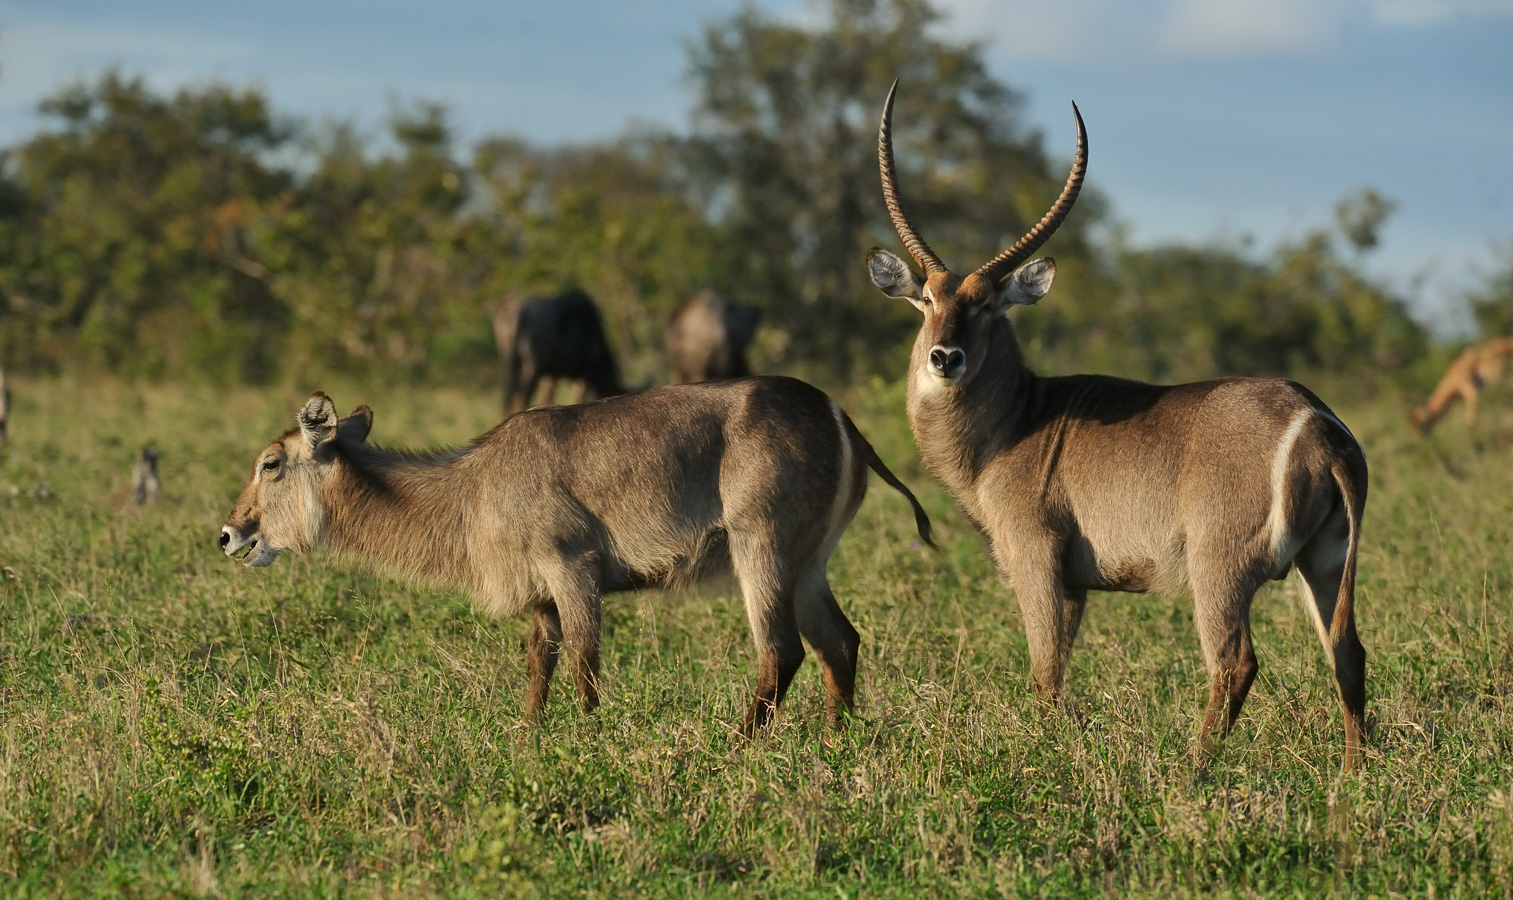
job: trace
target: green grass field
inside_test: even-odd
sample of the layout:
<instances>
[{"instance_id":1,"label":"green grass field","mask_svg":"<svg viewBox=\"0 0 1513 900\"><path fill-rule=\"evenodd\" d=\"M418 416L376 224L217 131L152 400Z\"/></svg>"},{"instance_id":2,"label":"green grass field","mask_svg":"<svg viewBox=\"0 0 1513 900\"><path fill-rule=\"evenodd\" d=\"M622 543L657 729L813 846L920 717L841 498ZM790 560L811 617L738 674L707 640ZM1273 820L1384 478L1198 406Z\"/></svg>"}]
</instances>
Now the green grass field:
<instances>
[{"instance_id":1,"label":"green grass field","mask_svg":"<svg viewBox=\"0 0 1513 900\"><path fill-rule=\"evenodd\" d=\"M559 677L544 728L522 726L525 620L483 620L462 596L397 584L316 556L249 571L219 554L217 531L261 446L289 425L308 391L157 387L14 379L13 438L0 455L0 893L12 896L493 896L1362 895L1513 896L1513 465L1507 413L1468 431L1457 414L1428 442L1410 439L1400 401L1333 404L1363 442L1372 468L1356 613L1368 652L1370 751L1365 774L1341 778L1342 724L1323 654L1291 581L1266 588L1253 613L1261 673L1234 734L1206 771L1189 761L1207 687L1188 597L1095 596L1072 661L1069 714L1044 714L1029 692L1026 646L1013 596L997 583L979 538L918 464L896 387L878 384L842 398L885 460L921 495L942 536L942 556L915 547L908 505L877 481L830 567L838 599L863 635L859 712L843 733L826 732L817 665L807 661L773 732L751 743L734 734L755 679L742 602L730 583L680 595L615 595L607 604L603 708L583 717ZM494 394L321 385L346 409L364 401L376 408L374 442L403 446L462 442L494 423ZM166 499L142 509L123 502L136 449L149 441L159 448Z\"/></svg>"}]
</instances>

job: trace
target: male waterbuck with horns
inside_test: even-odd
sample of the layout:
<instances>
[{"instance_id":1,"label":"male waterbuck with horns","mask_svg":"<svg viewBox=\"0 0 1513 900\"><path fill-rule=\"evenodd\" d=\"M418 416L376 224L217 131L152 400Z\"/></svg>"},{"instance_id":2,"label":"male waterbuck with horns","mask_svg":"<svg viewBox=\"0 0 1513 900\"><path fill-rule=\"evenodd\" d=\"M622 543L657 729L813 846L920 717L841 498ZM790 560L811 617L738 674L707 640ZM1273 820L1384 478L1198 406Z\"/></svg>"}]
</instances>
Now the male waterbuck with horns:
<instances>
[{"instance_id":1,"label":"male waterbuck with horns","mask_svg":"<svg viewBox=\"0 0 1513 900\"><path fill-rule=\"evenodd\" d=\"M721 572L733 572L742 588L760 662L756 694L743 726L748 736L771 718L804 656L801 634L820 658L833 723L852 705L859 638L826 583L826 563L865 495L869 467L910 501L921 538L929 543L929 522L913 494L885 467L845 413L822 392L800 381L776 377L668 387L572 407L545 407L517 414L464 448L414 454L367 444L373 413L364 405L342 419L325 393L313 395L298 416L298 425L264 448L220 535L227 556L245 551L246 565L269 566L281 552L320 548L403 575L465 589L484 612L501 616L533 611L528 647L527 719L539 719L559 653L565 651L586 712L596 707L602 595L609 592L687 584Z\"/></svg>"},{"instance_id":2,"label":"male waterbuck with horns","mask_svg":"<svg viewBox=\"0 0 1513 900\"><path fill-rule=\"evenodd\" d=\"M1257 671L1249 624L1250 605L1258 587L1297 566L1308 608L1332 665L1345 720L1345 766L1353 769L1362 763L1365 652L1357 636L1353 610L1357 546L1367 487L1366 459L1352 434L1313 393L1291 381L1232 377L1171 387L1098 376L1040 377L1028 370L1006 312L1011 306L1033 304L1048 292L1056 270L1051 258L1024 262L1055 231L1075 202L1086 171L1088 140L1074 105L1078 135L1076 158L1062 193L1045 217L1011 247L965 278L950 272L914 229L898 198L891 136L892 90L880 121L879 152L883 197L897 232L924 275L882 248L869 251L870 278L887 296L909 300L924 315L907 376L907 411L923 460L985 535L1001 578L1017 595L1029 642L1033 687L1045 700L1057 702L1089 589L1193 594L1196 623L1212 681L1200 747L1204 753L1233 726Z\"/></svg>"}]
</instances>

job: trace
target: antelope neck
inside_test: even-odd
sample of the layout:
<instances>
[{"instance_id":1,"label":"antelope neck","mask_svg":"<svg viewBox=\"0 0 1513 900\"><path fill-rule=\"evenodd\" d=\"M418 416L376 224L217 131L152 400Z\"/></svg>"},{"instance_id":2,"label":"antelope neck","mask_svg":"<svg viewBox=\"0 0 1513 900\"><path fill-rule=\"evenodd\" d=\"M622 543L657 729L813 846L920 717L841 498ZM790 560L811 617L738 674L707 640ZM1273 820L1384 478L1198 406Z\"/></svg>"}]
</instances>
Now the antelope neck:
<instances>
[{"instance_id":1,"label":"antelope neck","mask_svg":"<svg viewBox=\"0 0 1513 900\"><path fill-rule=\"evenodd\" d=\"M972 494L972 488L990 458L1018 441L1027 428L1028 410L1036 376L1024 366L1012 328L1005 319L994 321L986 358L964 386L955 388L921 389L923 359L917 347L907 391L907 406L913 432L926 468L956 496L964 500ZM967 510L976 519L976 510Z\"/></svg>"},{"instance_id":2,"label":"antelope neck","mask_svg":"<svg viewBox=\"0 0 1513 900\"><path fill-rule=\"evenodd\" d=\"M326 522L320 543L340 555L380 566L396 573L468 588L469 568L464 523L476 493L461 461L466 451L454 450L431 454L409 454L365 446L343 452L336 464L336 473L323 492Z\"/></svg>"}]
</instances>

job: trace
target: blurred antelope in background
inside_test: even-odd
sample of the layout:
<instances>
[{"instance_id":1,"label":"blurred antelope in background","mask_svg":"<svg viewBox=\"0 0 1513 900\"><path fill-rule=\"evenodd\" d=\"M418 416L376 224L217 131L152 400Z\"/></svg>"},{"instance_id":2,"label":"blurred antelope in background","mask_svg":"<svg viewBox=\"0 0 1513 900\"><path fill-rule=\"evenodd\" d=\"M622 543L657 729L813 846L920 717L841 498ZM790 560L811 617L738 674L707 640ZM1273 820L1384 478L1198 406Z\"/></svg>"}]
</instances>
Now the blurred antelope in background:
<instances>
[{"instance_id":1,"label":"blurred antelope in background","mask_svg":"<svg viewBox=\"0 0 1513 900\"><path fill-rule=\"evenodd\" d=\"M1470 348L1462 352L1450 365L1425 404L1414 409L1411 414L1411 423L1420 434L1427 434L1446 413L1457 397L1464 402L1467 425L1473 425L1477 419L1480 398L1487 385L1500 379L1506 370L1513 353L1513 338L1500 338Z\"/></svg>"},{"instance_id":2,"label":"blurred antelope in background","mask_svg":"<svg viewBox=\"0 0 1513 900\"><path fill-rule=\"evenodd\" d=\"M591 389L598 398L624 394L615 357L606 337L600 312L589 294L576 288L555 295L532 298L507 305L494 317L495 338L504 368L504 411L506 416L530 407L539 384L544 386L544 402L551 403L557 377L578 381L575 403L582 403Z\"/></svg>"},{"instance_id":3,"label":"blurred antelope in background","mask_svg":"<svg viewBox=\"0 0 1513 900\"><path fill-rule=\"evenodd\" d=\"M162 488L157 469L158 453L150 447L143 447L140 451L133 469L131 498L134 504L141 505L160 499L162 495Z\"/></svg>"},{"instance_id":4,"label":"blurred antelope in background","mask_svg":"<svg viewBox=\"0 0 1513 900\"><path fill-rule=\"evenodd\" d=\"M1033 687L1046 701L1059 702L1067 664L1090 590L1193 594L1196 623L1211 679L1200 748L1206 753L1232 727L1258 670L1248 617L1256 589L1298 567L1305 602L1332 666L1345 721L1345 767L1362 764L1366 655L1355 630L1354 593L1358 543L1367 487L1366 458L1352 434L1312 392L1290 381L1232 377L1170 387L1099 376L1041 377L1027 368L1006 311L1037 302L1050 289L1056 269L1050 258L1026 262L1071 210L1086 172L1088 140L1075 105L1078 140L1072 172L1050 211L1018 242L964 278L949 271L913 227L898 198L891 133L894 92L890 90L879 127L879 157L883 196L896 230L923 275L884 249L868 253L869 276L886 295L907 300L924 315L908 371L907 411L924 462L986 536L1002 581L1016 592L1028 639Z\"/></svg>"},{"instance_id":5,"label":"blurred antelope in background","mask_svg":"<svg viewBox=\"0 0 1513 900\"><path fill-rule=\"evenodd\" d=\"M751 374L746 357L746 348L755 334L761 313L754 307L728 300L712 291L704 290L689 298L674 312L664 332L664 345L673 368L672 380L675 384L741 377Z\"/></svg>"},{"instance_id":6,"label":"blurred antelope in background","mask_svg":"<svg viewBox=\"0 0 1513 900\"><path fill-rule=\"evenodd\" d=\"M366 443L373 415L365 406L340 419L326 394L313 394L292 428L263 450L220 535L227 556L245 552L246 565L268 566L284 551L301 552L322 548L400 575L465 589L485 613L503 617L531 610L526 717L539 719L560 651L565 649L586 712L597 706L602 595L609 592L684 585L733 571L742 590L759 660L757 689L742 729L749 735L772 718L804 656L801 636L815 649L823 671L832 722L852 706L859 636L837 604L826 578L826 563L865 495L868 467L910 500L921 539L929 543L929 522L914 496L886 468L844 412L819 390L788 377L751 379L670 387L579 406L545 407L515 415L466 447L425 453L385 450Z\"/></svg>"}]
</instances>

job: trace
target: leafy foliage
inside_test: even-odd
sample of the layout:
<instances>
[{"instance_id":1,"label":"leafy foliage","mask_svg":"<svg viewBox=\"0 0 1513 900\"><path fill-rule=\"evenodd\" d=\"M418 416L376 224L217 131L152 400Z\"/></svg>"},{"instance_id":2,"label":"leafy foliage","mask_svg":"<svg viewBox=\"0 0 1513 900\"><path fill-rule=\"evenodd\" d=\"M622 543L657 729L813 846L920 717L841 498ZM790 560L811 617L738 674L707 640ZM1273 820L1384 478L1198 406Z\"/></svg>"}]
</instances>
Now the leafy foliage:
<instances>
[{"instance_id":1,"label":"leafy foliage","mask_svg":"<svg viewBox=\"0 0 1513 900\"><path fill-rule=\"evenodd\" d=\"M1427 335L1407 314L1402 303L1370 283L1337 253L1335 236L1321 230L1277 247L1270 258L1255 259L1234 248L1173 246L1148 250L1123 250L1116 255L1112 274L1090 294L1095 298L1111 293L1108 306L1085 301L1056 307L1050 323L1038 326L1053 345L1070 345L1086 364L1142 373L1157 380L1187 380L1219 373L1280 376L1301 371L1393 370L1407 365L1424 352ZM1054 293L1045 304L1061 299Z\"/></svg>"},{"instance_id":2,"label":"leafy foliage","mask_svg":"<svg viewBox=\"0 0 1513 900\"><path fill-rule=\"evenodd\" d=\"M861 262L868 246L896 241L880 198L876 153L878 117L891 81L900 80L895 136L909 209L937 252L957 268L978 266L1035 224L1057 193L1066 174L1020 126L1020 97L988 74L978 44L952 44L931 35L938 14L925 0L827 0L817 5L827 27L814 29L777 22L750 7L728 21L713 23L690 49L690 77L698 103L690 146L709 206L734 243L733 281L754 291L775 309L772 318L791 323L797 348L806 355L826 355L844 375L858 356L893 363L892 354L876 354L877 344L896 346L913 328L912 310L901 304L886 305L867 280ZM1089 190L1062 233L1057 252L1087 259L1086 229L1101 216L1102 202Z\"/></svg>"},{"instance_id":3,"label":"leafy foliage","mask_svg":"<svg viewBox=\"0 0 1513 900\"><path fill-rule=\"evenodd\" d=\"M1485 277L1482 285L1469 296L1471 307L1482 338L1513 336L1513 240L1503 248L1499 267Z\"/></svg>"},{"instance_id":4,"label":"leafy foliage","mask_svg":"<svg viewBox=\"0 0 1513 900\"><path fill-rule=\"evenodd\" d=\"M10 154L4 219L0 223L0 286L6 297L3 352L22 366L56 366L71 358L135 374L199 371L231 378L249 377L270 364L271 338L283 324L265 285L245 273L241 253L244 230L289 189L290 175L264 163L266 154L283 146L289 136L257 91L218 87L181 91L168 99L154 95L140 80L109 73L93 86L73 85L43 103L42 111L60 121L60 128L37 137Z\"/></svg>"},{"instance_id":5,"label":"leafy foliage","mask_svg":"<svg viewBox=\"0 0 1513 900\"><path fill-rule=\"evenodd\" d=\"M895 134L904 197L917 224L943 259L962 272L981 264L1028 229L1055 197L1068 168L1022 125L1020 95L988 74L979 45L937 37L938 14L927 0L818 0L811 25L774 20L752 7L707 26L687 47L695 117L688 135L636 132L603 144L541 148L504 135L460 151L442 105L420 102L395 108L384 140L367 142L351 124L313 126L277 115L258 91L211 84L160 97L139 80L114 72L67 87L43 103L47 129L6 153L0 177L0 363L24 371L82 367L148 377L208 377L219 383L314 378L337 371L374 378L481 384L494 378L491 313L509 299L579 285L598 298L632 384L665 377L658 334L672 308L695 290L711 288L764 309L755 365L820 379L897 372L916 325L912 308L880 297L863 274L865 249L897 242L879 198L875 123L890 82L901 79ZM1395 298L1358 271L1394 204L1367 188L1341 201L1333 230L1308 232L1262 255L1227 246L1124 247L1097 190L1087 189L1049 248L1060 261L1058 287L1042 307L1017 314L1033 362L1049 371L1095 368L1160 379L1296 371L1393 371L1422 355L1427 337ZM1488 331L1510 305L1495 277L1476 307Z\"/></svg>"}]
</instances>

